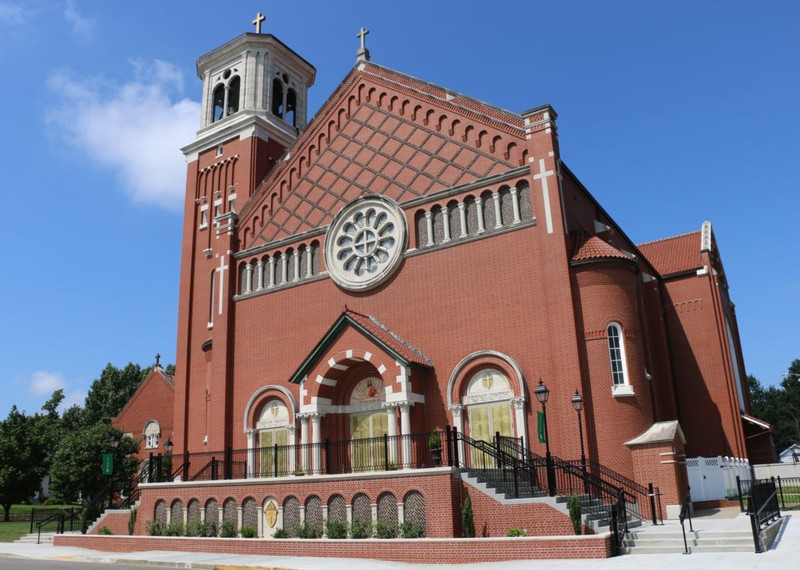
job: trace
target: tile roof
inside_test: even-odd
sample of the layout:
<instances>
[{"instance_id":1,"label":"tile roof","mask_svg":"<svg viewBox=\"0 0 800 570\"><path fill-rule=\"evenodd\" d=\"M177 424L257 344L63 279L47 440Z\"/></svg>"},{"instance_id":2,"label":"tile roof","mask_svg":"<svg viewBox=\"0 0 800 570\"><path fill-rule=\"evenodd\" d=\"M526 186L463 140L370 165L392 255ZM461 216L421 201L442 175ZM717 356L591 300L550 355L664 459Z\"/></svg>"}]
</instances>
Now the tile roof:
<instances>
[{"instance_id":1,"label":"tile roof","mask_svg":"<svg viewBox=\"0 0 800 570\"><path fill-rule=\"evenodd\" d=\"M600 259L623 259L627 261L633 261L632 259L610 244L596 236L586 237L585 236L578 241L576 248L576 252L573 256L572 261L584 261Z\"/></svg>"},{"instance_id":2,"label":"tile roof","mask_svg":"<svg viewBox=\"0 0 800 570\"><path fill-rule=\"evenodd\" d=\"M369 332L371 336L379 340L398 354L411 364L429 367L433 365L432 361L420 351L384 325L373 316L369 315L364 315L348 309L346 309L345 314L358 324Z\"/></svg>"},{"instance_id":3,"label":"tile roof","mask_svg":"<svg viewBox=\"0 0 800 570\"><path fill-rule=\"evenodd\" d=\"M408 365L427 367L433 367L433 362L428 357L372 316L359 313L345 308L345 310L337 319L306 357L300 366L291 377L289 381L293 383L301 382L303 378L314 365L320 360L346 327L353 327L376 345L398 360Z\"/></svg>"},{"instance_id":4,"label":"tile roof","mask_svg":"<svg viewBox=\"0 0 800 570\"><path fill-rule=\"evenodd\" d=\"M698 269L703 266L701 251L701 230L688 233L642 244L637 247L641 253L662 276L670 275Z\"/></svg>"}]
</instances>

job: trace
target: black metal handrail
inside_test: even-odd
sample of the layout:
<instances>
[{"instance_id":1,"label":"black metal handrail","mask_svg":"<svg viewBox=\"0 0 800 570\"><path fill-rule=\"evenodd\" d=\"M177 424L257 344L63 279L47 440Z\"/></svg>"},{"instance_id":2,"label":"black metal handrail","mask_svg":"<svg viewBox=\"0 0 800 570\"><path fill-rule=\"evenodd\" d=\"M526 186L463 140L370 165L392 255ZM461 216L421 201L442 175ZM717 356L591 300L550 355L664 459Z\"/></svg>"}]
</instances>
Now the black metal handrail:
<instances>
[{"instance_id":1,"label":"black metal handrail","mask_svg":"<svg viewBox=\"0 0 800 570\"><path fill-rule=\"evenodd\" d=\"M688 547L684 523L687 518L689 519L690 532L694 532L692 524L692 505L690 489L689 488L683 500L679 517L680 522L682 529L684 545L685 550L684 554L692 554Z\"/></svg>"},{"instance_id":2,"label":"black metal handrail","mask_svg":"<svg viewBox=\"0 0 800 570\"><path fill-rule=\"evenodd\" d=\"M761 535L761 531L780 518L780 507L778 501L778 491L774 478L752 481L748 498L748 508L747 512L751 519L751 525L756 553L764 553L765 547Z\"/></svg>"}]
</instances>

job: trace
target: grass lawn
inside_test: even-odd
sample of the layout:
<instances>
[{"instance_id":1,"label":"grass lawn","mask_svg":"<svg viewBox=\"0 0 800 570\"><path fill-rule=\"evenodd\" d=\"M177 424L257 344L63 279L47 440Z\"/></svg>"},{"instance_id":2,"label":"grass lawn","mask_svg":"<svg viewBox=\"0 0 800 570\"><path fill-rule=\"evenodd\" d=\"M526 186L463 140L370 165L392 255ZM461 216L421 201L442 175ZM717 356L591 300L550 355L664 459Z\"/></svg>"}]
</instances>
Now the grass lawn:
<instances>
[{"instance_id":1,"label":"grass lawn","mask_svg":"<svg viewBox=\"0 0 800 570\"><path fill-rule=\"evenodd\" d=\"M30 526L30 522L4 522L0 521L0 542L13 542L24 535L28 534Z\"/></svg>"}]
</instances>

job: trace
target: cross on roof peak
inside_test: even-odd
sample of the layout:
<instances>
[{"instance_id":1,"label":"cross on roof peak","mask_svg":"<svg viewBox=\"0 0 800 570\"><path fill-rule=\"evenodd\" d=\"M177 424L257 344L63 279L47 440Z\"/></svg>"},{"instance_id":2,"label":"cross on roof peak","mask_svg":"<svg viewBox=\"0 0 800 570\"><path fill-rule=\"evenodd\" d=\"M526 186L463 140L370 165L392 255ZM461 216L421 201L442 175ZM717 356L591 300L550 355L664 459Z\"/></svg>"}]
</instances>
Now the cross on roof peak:
<instances>
[{"instance_id":1,"label":"cross on roof peak","mask_svg":"<svg viewBox=\"0 0 800 570\"><path fill-rule=\"evenodd\" d=\"M256 32L257 34L261 34L261 25L266 19L266 17L259 11L257 14L256 18L251 22L256 28Z\"/></svg>"},{"instance_id":2,"label":"cross on roof peak","mask_svg":"<svg viewBox=\"0 0 800 570\"><path fill-rule=\"evenodd\" d=\"M357 62L365 61L369 61L370 58L369 51L366 47L365 42L366 35L369 35L369 30L361 26L359 33L355 36L360 39L360 48L357 53Z\"/></svg>"}]
</instances>

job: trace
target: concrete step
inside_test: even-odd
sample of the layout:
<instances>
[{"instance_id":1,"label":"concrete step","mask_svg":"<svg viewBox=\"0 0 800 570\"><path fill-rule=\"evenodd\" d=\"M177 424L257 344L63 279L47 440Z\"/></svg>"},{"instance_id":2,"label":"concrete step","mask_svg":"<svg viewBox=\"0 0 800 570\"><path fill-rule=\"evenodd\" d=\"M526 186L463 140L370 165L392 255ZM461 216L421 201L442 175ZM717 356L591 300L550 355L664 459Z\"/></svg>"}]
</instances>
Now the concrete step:
<instances>
[{"instance_id":1,"label":"concrete step","mask_svg":"<svg viewBox=\"0 0 800 570\"><path fill-rule=\"evenodd\" d=\"M686 535L686 545L692 553L752 552L754 548L752 534L745 531L702 531L688 531ZM685 550L683 534L679 531L669 532L661 532L633 531L627 536L624 542L624 552L628 554L661 554L681 552Z\"/></svg>"},{"instance_id":2,"label":"concrete step","mask_svg":"<svg viewBox=\"0 0 800 570\"><path fill-rule=\"evenodd\" d=\"M24 544L37 544L37 542L41 544L53 544L53 538L56 533L52 532L42 532L40 538L38 533L31 533L19 538L15 543Z\"/></svg>"}]
</instances>

